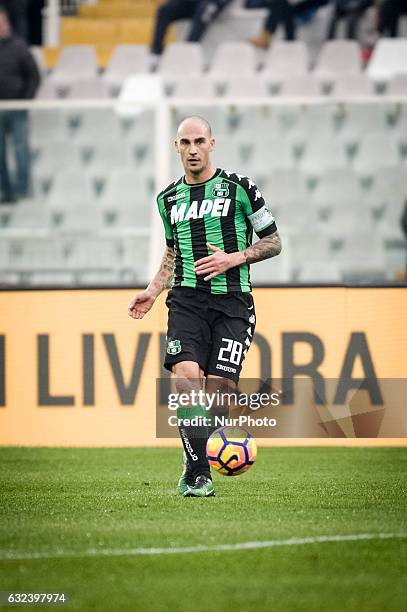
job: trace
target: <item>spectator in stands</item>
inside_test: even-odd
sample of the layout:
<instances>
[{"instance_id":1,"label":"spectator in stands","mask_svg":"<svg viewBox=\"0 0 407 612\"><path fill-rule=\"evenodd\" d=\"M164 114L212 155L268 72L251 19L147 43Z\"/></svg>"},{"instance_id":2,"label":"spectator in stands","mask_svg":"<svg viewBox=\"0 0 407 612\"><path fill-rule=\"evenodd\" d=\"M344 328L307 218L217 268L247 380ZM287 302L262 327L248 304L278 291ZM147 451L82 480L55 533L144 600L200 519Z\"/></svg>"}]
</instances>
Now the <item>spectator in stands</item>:
<instances>
[{"instance_id":1,"label":"spectator in stands","mask_svg":"<svg viewBox=\"0 0 407 612\"><path fill-rule=\"evenodd\" d=\"M334 9L328 29L327 38L333 40L336 36L337 23L344 18L346 25L346 37L353 40L357 39L359 21L367 9L373 4L373 0L335 0L334 5Z\"/></svg>"},{"instance_id":2,"label":"spectator in stands","mask_svg":"<svg viewBox=\"0 0 407 612\"><path fill-rule=\"evenodd\" d=\"M19 199L29 197L30 193L30 155L28 143L28 112L24 110L1 110L0 115L0 186L2 202L14 202ZM40 82L40 77L36 63L24 41L13 34L6 11L0 7L0 100L24 100L33 98ZM17 174L15 182L11 178L7 162L7 149L9 140L13 141Z\"/></svg>"},{"instance_id":3,"label":"spectator in stands","mask_svg":"<svg viewBox=\"0 0 407 612\"><path fill-rule=\"evenodd\" d=\"M383 0L379 7L378 20L378 33L382 36L398 37L398 26L400 17L407 14L407 0Z\"/></svg>"},{"instance_id":4,"label":"spectator in stands","mask_svg":"<svg viewBox=\"0 0 407 612\"><path fill-rule=\"evenodd\" d=\"M316 9L328 3L330 0L301 0L295 4L292 3L288 0L268 0L267 4L269 11L263 29L258 36L249 40L254 46L264 49L268 48L275 32L280 25L284 26L286 39L293 41L296 37L296 20L307 22L313 15Z\"/></svg>"},{"instance_id":5,"label":"spectator in stands","mask_svg":"<svg viewBox=\"0 0 407 612\"><path fill-rule=\"evenodd\" d=\"M4 8L8 15L13 32L18 36L28 42L28 0L0 0L0 8Z\"/></svg>"},{"instance_id":6,"label":"spectator in stands","mask_svg":"<svg viewBox=\"0 0 407 612\"><path fill-rule=\"evenodd\" d=\"M183 20L187 19L191 20L191 27L187 39L190 43L200 41L208 26L232 0L167 0L157 9L154 32L151 47L151 51L153 55L158 56L163 52L165 35L170 24L178 20Z\"/></svg>"}]
</instances>

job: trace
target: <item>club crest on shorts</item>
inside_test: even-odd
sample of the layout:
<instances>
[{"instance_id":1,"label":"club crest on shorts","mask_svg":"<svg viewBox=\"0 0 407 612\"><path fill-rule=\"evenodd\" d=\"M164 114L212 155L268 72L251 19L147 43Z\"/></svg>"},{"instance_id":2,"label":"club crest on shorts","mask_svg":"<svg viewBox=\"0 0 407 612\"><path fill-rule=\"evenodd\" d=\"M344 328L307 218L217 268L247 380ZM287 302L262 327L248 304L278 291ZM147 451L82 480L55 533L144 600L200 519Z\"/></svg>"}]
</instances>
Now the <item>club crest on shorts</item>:
<instances>
[{"instance_id":1,"label":"club crest on shorts","mask_svg":"<svg viewBox=\"0 0 407 612\"><path fill-rule=\"evenodd\" d=\"M226 181L221 183L215 183L215 185L213 191L213 196L216 197L221 197L226 198L229 194L229 185Z\"/></svg>"},{"instance_id":2,"label":"club crest on shorts","mask_svg":"<svg viewBox=\"0 0 407 612\"><path fill-rule=\"evenodd\" d=\"M180 353L182 349L180 340L176 339L168 342L167 347L167 353L173 355Z\"/></svg>"}]
</instances>

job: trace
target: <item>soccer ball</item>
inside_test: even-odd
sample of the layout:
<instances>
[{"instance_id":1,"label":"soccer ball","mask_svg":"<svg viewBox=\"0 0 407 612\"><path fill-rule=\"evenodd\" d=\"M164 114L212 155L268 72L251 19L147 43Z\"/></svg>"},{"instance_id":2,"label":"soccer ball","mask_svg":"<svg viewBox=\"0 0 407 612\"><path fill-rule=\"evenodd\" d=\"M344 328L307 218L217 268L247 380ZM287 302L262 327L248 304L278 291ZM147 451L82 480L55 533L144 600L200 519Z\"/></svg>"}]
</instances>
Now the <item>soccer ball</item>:
<instances>
[{"instance_id":1,"label":"soccer ball","mask_svg":"<svg viewBox=\"0 0 407 612\"><path fill-rule=\"evenodd\" d=\"M239 427L226 426L218 429L208 438L206 450L208 460L212 468L222 474L228 476L233 476L241 474L249 469L256 459L257 453L257 447L254 439L250 433Z\"/></svg>"}]
</instances>

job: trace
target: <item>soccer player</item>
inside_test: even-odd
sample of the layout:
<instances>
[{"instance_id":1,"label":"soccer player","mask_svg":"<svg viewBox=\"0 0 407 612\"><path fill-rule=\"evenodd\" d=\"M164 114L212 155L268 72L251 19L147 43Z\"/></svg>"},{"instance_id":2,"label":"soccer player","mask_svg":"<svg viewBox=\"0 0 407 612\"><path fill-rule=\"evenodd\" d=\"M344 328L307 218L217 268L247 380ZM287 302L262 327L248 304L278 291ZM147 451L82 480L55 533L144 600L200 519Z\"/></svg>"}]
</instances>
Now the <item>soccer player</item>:
<instances>
[{"instance_id":1,"label":"soccer player","mask_svg":"<svg viewBox=\"0 0 407 612\"><path fill-rule=\"evenodd\" d=\"M281 252L281 244L274 217L254 182L242 175L214 167L210 158L215 145L209 124L202 117L192 116L182 121L178 128L175 146L180 156L185 175L165 188L157 197L158 208L164 225L167 246L158 272L144 291L135 295L128 307L128 314L135 319L141 319L151 308L162 291L171 286L166 303L168 310L167 346L164 367L175 373L177 393L190 393L192 400L201 387L205 376L205 392L224 390L231 392L237 385L243 361L253 338L255 323L255 312L250 283L249 265L277 255ZM190 427L188 422L191 418L208 416L204 405L191 402L191 406L177 408L180 435L184 448L184 469L178 484L179 493L184 496L204 497L214 495L214 489L206 456L207 427ZM260 239L251 246L253 229Z\"/></svg>"}]
</instances>

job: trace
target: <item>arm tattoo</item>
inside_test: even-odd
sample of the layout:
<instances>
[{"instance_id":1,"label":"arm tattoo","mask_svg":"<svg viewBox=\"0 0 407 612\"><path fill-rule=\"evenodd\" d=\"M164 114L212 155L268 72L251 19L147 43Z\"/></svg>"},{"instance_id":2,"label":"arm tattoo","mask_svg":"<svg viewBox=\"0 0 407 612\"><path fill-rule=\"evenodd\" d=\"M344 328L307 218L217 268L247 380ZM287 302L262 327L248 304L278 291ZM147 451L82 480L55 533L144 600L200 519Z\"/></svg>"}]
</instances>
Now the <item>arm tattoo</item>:
<instances>
[{"instance_id":1,"label":"arm tattoo","mask_svg":"<svg viewBox=\"0 0 407 612\"><path fill-rule=\"evenodd\" d=\"M159 269L157 273L150 283L148 289L153 291L158 296L165 288L169 288L172 282L174 271L175 252L173 248L167 246L162 260Z\"/></svg>"},{"instance_id":2,"label":"arm tattoo","mask_svg":"<svg viewBox=\"0 0 407 612\"><path fill-rule=\"evenodd\" d=\"M249 247L243 252L246 259L246 264L252 264L278 255L281 251L281 241L278 232L276 232L271 235L266 236L258 241L253 245Z\"/></svg>"}]
</instances>

